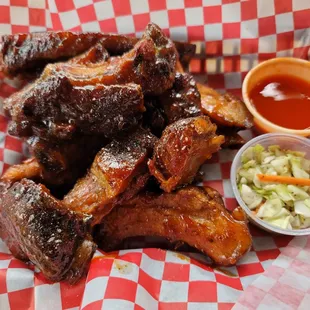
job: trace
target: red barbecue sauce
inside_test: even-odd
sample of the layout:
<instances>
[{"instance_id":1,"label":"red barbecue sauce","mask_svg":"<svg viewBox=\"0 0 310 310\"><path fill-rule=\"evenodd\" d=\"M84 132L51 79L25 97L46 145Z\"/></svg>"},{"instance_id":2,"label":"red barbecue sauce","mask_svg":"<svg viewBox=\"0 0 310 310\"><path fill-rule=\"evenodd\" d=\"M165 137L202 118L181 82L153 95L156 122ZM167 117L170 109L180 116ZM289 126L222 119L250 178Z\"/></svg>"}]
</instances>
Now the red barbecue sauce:
<instances>
[{"instance_id":1,"label":"red barbecue sauce","mask_svg":"<svg viewBox=\"0 0 310 310\"><path fill-rule=\"evenodd\" d=\"M284 75L280 75L276 76L271 76L261 82L253 88L249 95L252 103L261 115L273 123L280 126L292 129L305 129L310 127L310 84L301 79L292 76Z\"/></svg>"}]
</instances>

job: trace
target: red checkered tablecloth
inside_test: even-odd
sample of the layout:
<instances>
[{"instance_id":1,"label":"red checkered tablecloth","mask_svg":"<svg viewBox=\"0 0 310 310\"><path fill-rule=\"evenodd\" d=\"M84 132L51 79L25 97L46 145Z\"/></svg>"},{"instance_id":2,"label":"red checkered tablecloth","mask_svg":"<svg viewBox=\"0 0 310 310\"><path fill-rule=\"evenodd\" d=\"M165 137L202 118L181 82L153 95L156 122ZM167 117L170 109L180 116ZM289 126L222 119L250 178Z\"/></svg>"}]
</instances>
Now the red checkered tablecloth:
<instances>
[{"instance_id":1,"label":"red checkered tablecloth","mask_svg":"<svg viewBox=\"0 0 310 310\"><path fill-rule=\"evenodd\" d=\"M65 283L48 283L34 267L14 259L0 239L0 309L22 310L27 309L45 310L54 309L200 309L231 309L236 302L235 309L309 309L309 240L305 237L300 239L270 235L252 226L253 248L236 266L223 269L213 269L205 264L203 256L195 254L180 255L174 252L155 249L124 250L108 255L98 251L92 262L87 277L76 286L70 286ZM0 0L0 34L54 30L97 31L121 33L140 36L149 20L155 22L173 39L197 43L197 54L190 64L190 69L197 80L221 91L227 89L239 96L242 81L249 69L261 61L272 57L291 56L308 59L310 43L310 2L305 0L253 0L245 1L223 0L133 0L103 1L93 0ZM229 149L218 152L203 168L206 176L204 183L216 188L224 197L228 210L236 206L229 179L230 166L235 153ZM18 162L27 155L27 151L19 140L7 134L7 123L0 104L0 174L9 166ZM21 85L19 81L13 81L3 77L0 72L0 98L5 98ZM251 132L243 132L244 136L249 140L252 136Z\"/></svg>"}]
</instances>

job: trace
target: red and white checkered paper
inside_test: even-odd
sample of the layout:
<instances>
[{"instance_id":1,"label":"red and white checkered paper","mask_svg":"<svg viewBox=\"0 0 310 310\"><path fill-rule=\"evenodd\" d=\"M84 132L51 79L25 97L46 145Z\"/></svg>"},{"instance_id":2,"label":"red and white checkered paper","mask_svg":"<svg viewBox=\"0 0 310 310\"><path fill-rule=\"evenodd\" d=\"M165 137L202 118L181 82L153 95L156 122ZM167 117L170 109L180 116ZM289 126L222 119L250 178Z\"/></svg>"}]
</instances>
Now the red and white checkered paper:
<instances>
[{"instance_id":1,"label":"red and white checkered paper","mask_svg":"<svg viewBox=\"0 0 310 310\"><path fill-rule=\"evenodd\" d=\"M270 235L252 226L253 248L236 266L224 269L230 272L214 269L201 262L203 255L181 255L177 253L153 248L149 249L126 250L107 254L97 251L96 256L92 261L87 277L74 287L64 283L50 284L32 265L23 263L13 257L0 239L0 309L22 310L27 309L96 309L218 309L222 310L231 309L237 301L235 309L308 309L310 265L309 241L308 237L296 238ZM0 0L0 34L54 30L97 31L121 33L140 36L149 20L155 22L173 39L197 43L197 57L191 61L190 69L197 79L221 91L226 89L239 95L242 81L249 69L261 61L278 56L290 56L308 59L310 44L310 2L305 0L251 0L247 1L223 0L130 0L101 1L93 0ZM230 166L236 151L224 150L214 156L203 168L206 174L205 183L217 189L225 198L227 209L233 209L236 205L229 179ZM0 174L11 165L20 161L27 153L19 139L7 135L7 123L0 103ZM7 80L0 74L0 100L13 92L20 82ZM252 136L251 132L243 132L249 140Z\"/></svg>"}]
</instances>

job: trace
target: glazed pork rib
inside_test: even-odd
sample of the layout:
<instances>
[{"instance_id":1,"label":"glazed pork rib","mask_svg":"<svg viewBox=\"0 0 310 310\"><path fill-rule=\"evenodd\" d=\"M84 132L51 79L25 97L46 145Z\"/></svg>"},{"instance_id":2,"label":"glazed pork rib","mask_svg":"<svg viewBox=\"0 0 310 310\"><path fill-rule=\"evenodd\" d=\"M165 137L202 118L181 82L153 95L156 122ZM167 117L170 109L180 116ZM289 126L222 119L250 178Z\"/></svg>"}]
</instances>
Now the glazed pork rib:
<instances>
[{"instance_id":1,"label":"glazed pork rib","mask_svg":"<svg viewBox=\"0 0 310 310\"><path fill-rule=\"evenodd\" d=\"M191 183L194 179L201 165L215 153L220 149L220 145L224 142L224 137L216 135L216 125L212 124L207 116L198 116L179 120L166 127L160 139L155 145L153 157L148 164L150 172L160 182L162 190L169 192L182 185Z\"/></svg>"},{"instance_id":2,"label":"glazed pork rib","mask_svg":"<svg viewBox=\"0 0 310 310\"><path fill-rule=\"evenodd\" d=\"M186 243L207 255L218 265L233 265L250 249L252 240L245 220L245 216L240 208L236 209L232 214L226 209L220 196L215 190L208 188L204 188L189 186L172 193L155 194L153 193L143 193L124 203L116 207L104 218L98 238L99 244L106 252L112 250L118 247L123 240L129 237L144 236L158 236L167 238L171 242L181 241Z\"/></svg>"},{"instance_id":3,"label":"glazed pork rib","mask_svg":"<svg viewBox=\"0 0 310 310\"><path fill-rule=\"evenodd\" d=\"M64 204L51 195L45 186L37 184L30 180L22 179L21 181L11 183L7 181L0 181L0 236L6 243L8 247L14 256L25 261L31 261L41 270L45 277L54 282L63 280L73 283L77 282L85 273L88 269L90 261L96 249L96 246L89 233L89 227L90 217L70 211L66 208Z\"/></svg>"}]
</instances>

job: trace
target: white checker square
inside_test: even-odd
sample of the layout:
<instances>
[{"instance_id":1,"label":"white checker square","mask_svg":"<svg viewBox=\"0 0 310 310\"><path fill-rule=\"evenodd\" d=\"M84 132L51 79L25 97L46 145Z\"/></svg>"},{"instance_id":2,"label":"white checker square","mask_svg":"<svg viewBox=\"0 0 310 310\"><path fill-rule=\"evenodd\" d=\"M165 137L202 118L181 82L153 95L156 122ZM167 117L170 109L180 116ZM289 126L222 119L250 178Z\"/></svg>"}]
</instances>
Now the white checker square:
<instances>
[{"instance_id":1,"label":"white checker square","mask_svg":"<svg viewBox=\"0 0 310 310\"><path fill-rule=\"evenodd\" d=\"M62 307L60 287L60 286L59 282L51 285L49 284L40 285L35 287L35 308L37 309L52 310L57 309L61 309Z\"/></svg>"},{"instance_id":2,"label":"white checker square","mask_svg":"<svg viewBox=\"0 0 310 310\"><path fill-rule=\"evenodd\" d=\"M148 0L140 0L138 1L134 0L130 0L131 10L132 14L140 14L149 12L149 7Z\"/></svg>"},{"instance_id":3,"label":"white checker square","mask_svg":"<svg viewBox=\"0 0 310 310\"><path fill-rule=\"evenodd\" d=\"M297 274L296 272L291 271L288 269L287 269L284 274L280 277L278 281L283 284L285 284L295 289L297 289L301 291L306 292L310 289L310 280L308 277L301 274Z\"/></svg>"},{"instance_id":4,"label":"white checker square","mask_svg":"<svg viewBox=\"0 0 310 310\"><path fill-rule=\"evenodd\" d=\"M256 309L257 310L270 310L268 309L277 310L291 310L295 309L279 300L279 299L275 297L270 294L266 294Z\"/></svg>"},{"instance_id":5,"label":"white checker square","mask_svg":"<svg viewBox=\"0 0 310 310\"><path fill-rule=\"evenodd\" d=\"M184 42L188 41L188 37L187 28L186 26L181 26L179 27L170 27L170 35L171 39L179 41L184 41Z\"/></svg>"},{"instance_id":6,"label":"white checker square","mask_svg":"<svg viewBox=\"0 0 310 310\"><path fill-rule=\"evenodd\" d=\"M47 28L46 27L38 26L29 26L29 32L42 32L47 31Z\"/></svg>"},{"instance_id":7,"label":"white checker square","mask_svg":"<svg viewBox=\"0 0 310 310\"><path fill-rule=\"evenodd\" d=\"M168 0L166 1L167 9L171 10L172 9L183 9L184 7L184 0Z\"/></svg>"},{"instance_id":8,"label":"white checker square","mask_svg":"<svg viewBox=\"0 0 310 310\"><path fill-rule=\"evenodd\" d=\"M240 277L240 280L244 291L248 286L251 286L255 280L257 280L260 276L262 274L257 274L253 275Z\"/></svg>"},{"instance_id":9,"label":"white checker square","mask_svg":"<svg viewBox=\"0 0 310 310\"><path fill-rule=\"evenodd\" d=\"M84 7L90 5L94 4L93 3L93 1L91 0L73 0L75 7L75 8L79 8Z\"/></svg>"},{"instance_id":10,"label":"white checker square","mask_svg":"<svg viewBox=\"0 0 310 310\"><path fill-rule=\"evenodd\" d=\"M224 39L223 42L223 54L226 55L240 55L240 44L241 40L239 39Z\"/></svg>"},{"instance_id":11,"label":"white checker square","mask_svg":"<svg viewBox=\"0 0 310 310\"><path fill-rule=\"evenodd\" d=\"M275 15L274 1L266 0L257 0L257 11L258 17L263 18L261 17L266 17L270 16Z\"/></svg>"},{"instance_id":12,"label":"white checker square","mask_svg":"<svg viewBox=\"0 0 310 310\"><path fill-rule=\"evenodd\" d=\"M265 236L267 237L257 237L253 239L253 247L255 251L268 250L273 249L277 249L277 247L275 243L273 238L271 237Z\"/></svg>"},{"instance_id":13,"label":"white checker square","mask_svg":"<svg viewBox=\"0 0 310 310\"><path fill-rule=\"evenodd\" d=\"M46 8L46 4L45 1L39 0L28 0L28 7L31 8L44 9Z\"/></svg>"},{"instance_id":14,"label":"white checker square","mask_svg":"<svg viewBox=\"0 0 310 310\"><path fill-rule=\"evenodd\" d=\"M280 255L272 264L272 265L280 267L285 269L289 267L291 264L293 260L293 259L284 255Z\"/></svg>"},{"instance_id":15,"label":"white checker square","mask_svg":"<svg viewBox=\"0 0 310 310\"><path fill-rule=\"evenodd\" d=\"M206 70L208 73L209 74L213 74L211 73L215 74L218 70L218 58L209 58L208 60L207 58L205 62L206 66Z\"/></svg>"},{"instance_id":16,"label":"white checker square","mask_svg":"<svg viewBox=\"0 0 310 310\"><path fill-rule=\"evenodd\" d=\"M223 179L223 183L224 197L227 198L234 198L235 196L233 192L233 191L230 179Z\"/></svg>"},{"instance_id":17,"label":"white checker square","mask_svg":"<svg viewBox=\"0 0 310 310\"><path fill-rule=\"evenodd\" d=\"M211 6L220 5L222 4L222 0L203 0L203 6L206 7Z\"/></svg>"},{"instance_id":18,"label":"white checker square","mask_svg":"<svg viewBox=\"0 0 310 310\"><path fill-rule=\"evenodd\" d=\"M258 21L257 19L253 19L253 20L242 21L241 24L241 38L243 39L258 38L259 34L258 33Z\"/></svg>"},{"instance_id":19,"label":"white checker square","mask_svg":"<svg viewBox=\"0 0 310 310\"><path fill-rule=\"evenodd\" d=\"M11 23L12 25L27 26L29 25L29 12L28 8L23 7L11 6L10 7L10 13Z\"/></svg>"},{"instance_id":20,"label":"white checker square","mask_svg":"<svg viewBox=\"0 0 310 310\"><path fill-rule=\"evenodd\" d=\"M299 306L298 310L308 310L310 303L310 294L305 294L305 295L300 305Z\"/></svg>"},{"instance_id":21,"label":"white checker square","mask_svg":"<svg viewBox=\"0 0 310 310\"><path fill-rule=\"evenodd\" d=\"M8 294L6 293L4 294L0 294L0 301L1 309L11 309L9 301Z\"/></svg>"},{"instance_id":22,"label":"white checker square","mask_svg":"<svg viewBox=\"0 0 310 310\"><path fill-rule=\"evenodd\" d=\"M227 289L227 286L220 283L217 283L217 298L218 302L232 303L236 303L236 302L243 291L237 290L233 288L229 287L231 288Z\"/></svg>"},{"instance_id":23,"label":"white checker square","mask_svg":"<svg viewBox=\"0 0 310 310\"><path fill-rule=\"evenodd\" d=\"M167 10L161 10L159 11L151 11L150 14L150 18L152 22L156 23L160 27L164 29L170 28L169 27L169 21L168 14Z\"/></svg>"},{"instance_id":24,"label":"white checker square","mask_svg":"<svg viewBox=\"0 0 310 310\"><path fill-rule=\"evenodd\" d=\"M293 49L288 49L290 50L285 50L276 52L276 57L292 57L293 55Z\"/></svg>"},{"instance_id":25,"label":"white checker square","mask_svg":"<svg viewBox=\"0 0 310 310\"><path fill-rule=\"evenodd\" d=\"M111 276L119 278L127 279L136 282L138 282L139 271L139 267L136 264L119 259L114 259L110 275Z\"/></svg>"},{"instance_id":26,"label":"white checker square","mask_svg":"<svg viewBox=\"0 0 310 310\"><path fill-rule=\"evenodd\" d=\"M81 308L83 308L93 302L103 299L105 292L107 287L108 277L98 277L91 280L91 281L87 283L85 288Z\"/></svg>"},{"instance_id":27,"label":"white checker square","mask_svg":"<svg viewBox=\"0 0 310 310\"><path fill-rule=\"evenodd\" d=\"M11 261L10 259L8 260L0 260L0 269L7 269Z\"/></svg>"},{"instance_id":28,"label":"white checker square","mask_svg":"<svg viewBox=\"0 0 310 310\"><path fill-rule=\"evenodd\" d=\"M297 11L307 9L309 9L310 5L309 6L309 1L305 0L292 0L292 7L293 11Z\"/></svg>"},{"instance_id":29,"label":"white checker square","mask_svg":"<svg viewBox=\"0 0 310 310\"><path fill-rule=\"evenodd\" d=\"M163 274L164 270L164 265L165 263L160 261L154 260L143 253L142 256L140 267L140 269L141 269L150 276L155 279L162 279Z\"/></svg>"},{"instance_id":30,"label":"white checker square","mask_svg":"<svg viewBox=\"0 0 310 310\"><path fill-rule=\"evenodd\" d=\"M305 46L310 45L310 42L309 29L299 29L294 31L294 48L304 47Z\"/></svg>"},{"instance_id":31,"label":"white checker square","mask_svg":"<svg viewBox=\"0 0 310 310\"><path fill-rule=\"evenodd\" d=\"M138 283L137 288L135 303L144 309L151 309L149 310L155 309L153 310L158 309L158 301L153 298L144 287L139 284Z\"/></svg>"},{"instance_id":32,"label":"white checker square","mask_svg":"<svg viewBox=\"0 0 310 310\"><path fill-rule=\"evenodd\" d=\"M4 148L5 143L5 139L6 135L4 132L0 132L0 148Z\"/></svg>"},{"instance_id":33,"label":"white checker square","mask_svg":"<svg viewBox=\"0 0 310 310\"><path fill-rule=\"evenodd\" d=\"M215 276L213 272L206 270L196 265L192 264L191 263L190 268L189 281L215 281Z\"/></svg>"},{"instance_id":34,"label":"white checker square","mask_svg":"<svg viewBox=\"0 0 310 310\"><path fill-rule=\"evenodd\" d=\"M143 251L143 249L130 249L126 250L120 250L119 253L119 257L128 253L142 253Z\"/></svg>"},{"instance_id":35,"label":"white checker square","mask_svg":"<svg viewBox=\"0 0 310 310\"><path fill-rule=\"evenodd\" d=\"M276 35L270 35L268 36L264 36L259 38L259 45L258 47L259 53L269 53L276 52L276 46L277 44Z\"/></svg>"},{"instance_id":36,"label":"white checker square","mask_svg":"<svg viewBox=\"0 0 310 310\"><path fill-rule=\"evenodd\" d=\"M227 89L232 89L241 88L242 82L241 77L241 73L239 72L233 72L229 73L226 73L224 77L225 83L226 90Z\"/></svg>"},{"instance_id":37,"label":"white checker square","mask_svg":"<svg viewBox=\"0 0 310 310\"><path fill-rule=\"evenodd\" d=\"M1 239L0 240L0 252L2 253L11 254L11 253L8 248L4 241Z\"/></svg>"},{"instance_id":38,"label":"white checker square","mask_svg":"<svg viewBox=\"0 0 310 310\"><path fill-rule=\"evenodd\" d=\"M76 10L70 10L72 11L63 12L59 13L59 15L62 25L65 31L66 30L71 29L80 25L80 20L78 14Z\"/></svg>"},{"instance_id":39,"label":"white checker square","mask_svg":"<svg viewBox=\"0 0 310 310\"><path fill-rule=\"evenodd\" d=\"M253 263L255 263L259 262L259 260L256 254L256 252L252 251L249 252L240 259L237 264L238 265Z\"/></svg>"},{"instance_id":40,"label":"white checker square","mask_svg":"<svg viewBox=\"0 0 310 310\"><path fill-rule=\"evenodd\" d=\"M19 153L8 149L4 149L4 163L11 165L15 164L20 163L20 162L22 158L22 154Z\"/></svg>"},{"instance_id":41,"label":"white checker square","mask_svg":"<svg viewBox=\"0 0 310 310\"><path fill-rule=\"evenodd\" d=\"M102 2L98 2L94 3L94 6L96 14L98 20L103 20L110 19L115 17L115 15L112 3L111 1L100 1Z\"/></svg>"},{"instance_id":42,"label":"white checker square","mask_svg":"<svg viewBox=\"0 0 310 310\"><path fill-rule=\"evenodd\" d=\"M266 270L273 264L273 260L271 259L261 262L261 264L264 270Z\"/></svg>"},{"instance_id":43,"label":"white checker square","mask_svg":"<svg viewBox=\"0 0 310 310\"><path fill-rule=\"evenodd\" d=\"M3 163L4 162L0 161L0 175L2 175L3 171Z\"/></svg>"},{"instance_id":44,"label":"white checker square","mask_svg":"<svg viewBox=\"0 0 310 310\"><path fill-rule=\"evenodd\" d=\"M0 35L7 34L11 34L12 32L12 28L10 24L4 24L0 23Z\"/></svg>"},{"instance_id":45,"label":"white checker square","mask_svg":"<svg viewBox=\"0 0 310 310\"><path fill-rule=\"evenodd\" d=\"M305 248L307 244L308 240L308 236L301 236L298 238L294 238L290 241L289 246L300 248Z\"/></svg>"},{"instance_id":46,"label":"white checker square","mask_svg":"<svg viewBox=\"0 0 310 310\"><path fill-rule=\"evenodd\" d=\"M215 24L210 24L204 25L204 33L205 41L213 41L222 40L223 38L223 27L222 23L213 23Z\"/></svg>"},{"instance_id":47,"label":"white checker square","mask_svg":"<svg viewBox=\"0 0 310 310\"><path fill-rule=\"evenodd\" d=\"M10 0L0 0L0 5L9 6L10 4Z\"/></svg>"},{"instance_id":48,"label":"white checker square","mask_svg":"<svg viewBox=\"0 0 310 310\"><path fill-rule=\"evenodd\" d=\"M103 302L101 310L107 309L120 310L134 310L135 308L135 306L133 302L127 300L121 299L104 299Z\"/></svg>"},{"instance_id":49,"label":"white checker square","mask_svg":"<svg viewBox=\"0 0 310 310\"><path fill-rule=\"evenodd\" d=\"M100 32L100 26L98 21L92 21L94 22L90 22L81 24L82 30L82 31L89 32L98 32L96 31Z\"/></svg>"},{"instance_id":50,"label":"white checker square","mask_svg":"<svg viewBox=\"0 0 310 310\"><path fill-rule=\"evenodd\" d=\"M48 7L50 12L53 13L57 13L58 11L55 1L56 0L47 0L48 2Z\"/></svg>"},{"instance_id":51,"label":"white checker square","mask_svg":"<svg viewBox=\"0 0 310 310\"><path fill-rule=\"evenodd\" d=\"M221 180L222 178L222 176L220 166L219 164L204 164L201 169L204 173L205 177L205 180Z\"/></svg>"},{"instance_id":52,"label":"white checker square","mask_svg":"<svg viewBox=\"0 0 310 310\"><path fill-rule=\"evenodd\" d=\"M203 309L210 310L217 310L218 308L218 303L204 302L189 302L187 306L187 309L190 310L199 310Z\"/></svg>"},{"instance_id":53,"label":"white checker square","mask_svg":"<svg viewBox=\"0 0 310 310\"><path fill-rule=\"evenodd\" d=\"M7 288L8 292L11 292L20 290L33 287L34 285L34 272L31 270L24 268L9 268L7 271Z\"/></svg>"},{"instance_id":54,"label":"white checker square","mask_svg":"<svg viewBox=\"0 0 310 310\"><path fill-rule=\"evenodd\" d=\"M309 259L309 252L304 250L301 250L298 254L296 258L300 261L310 264Z\"/></svg>"},{"instance_id":55,"label":"white checker square","mask_svg":"<svg viewBox=\"0 0 310 310\"><path fill-rule=\"evenodd\" d=\"M51 15L49 11L47 9L45 12L46 23L46 27L48 28L52 28L52 24Z\"/></svg>"},{"instance_id":56,"label":"white checker square","mask_svg":"<svg viewBox=\"0 0 310 310\"><path fill-rule=\"evenodd\" d=\"M203 8L201 7L196 7L194 8L185 8L185 15L186 25L188 26L192 26L203 25L204 23L203 12Z\"/></svg>"},{"instance_id":57,"label":"white checker square","mask_svg":"<svg viewBox=\"0 0 310 310\"><path fill-rule=\"evenodd\" d=\"M254 286L266 292L270 291L270 290L277 282L276 280L265 276L263 274L259 276L253 283Z\"/></svg>"},{"instance_id":58,"label":"white checker square","mask_svg":"<svg viewBox=\"0 0 310 310\"><path fill-rule=\"evenodd\" d=\"M177 282L167 281L163 280L162 283L160 292L159 301L164 302L186 302L188 298L188 294L189 284L188 282Z\"/></svg>"},{"instance_id":59,"label":"white checker square","mask_svg":"<svg viewBox=\"0 0 310 310\"><path fill-rule=\"evenodd\" d=\"M237 3L223 4L222 7L222 21L223 23L227 23L240 22L241 18L241 4L236 2Z\"/></svg>"},{"instance_id":60,"label":"white checker square","mask_svg":"<svg viewBox=\"0 0 310 310\"><path fill-rule=\"evenodd\" d=\"M129 15L125 16L120 16L115 18L116 22L118 33L123 34L125 34L134 33L135 31L133 16Z\"/></svg>"},{"instance_id":61,"label":"white checker square","mask_svg":"<svg viewBox=\"0 0 310 310\"><path fill-rule=\"evenodd\" d=\"M294 30L294 26L293 13L291 12L287 12L289 13L278 14L274 17L276 17L276 32L278 33L282 33L292 31Z\"/></svg>"},{"instance_id":62,"label":"white checker square","mask_svg":"<svg viewBox=\"0 0 310 310\"><path fill-rule=\"evenodd\" d=\"M239 131L238 133L241 137L247 141L248 141L254 138L253 132L250 130L242 130L244 131ZM250 56L251 67L253 67L257 65L258 64L257 55L254 55L250 54L251 58Z\"/></svg>"},{"instance_id":63,"label":"white checker square","mask_svg":"<svg viewBox=\"0 0 310 310\"><path fill-rule=\"evenodd\" d=\"M190 262L189 258L188 260L183 258L183 254L181 255L178 253L171 251L166 251L166 257L165 261L167 262L183 264L189 264Z\"/></svg>"}]
</instances>

